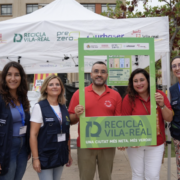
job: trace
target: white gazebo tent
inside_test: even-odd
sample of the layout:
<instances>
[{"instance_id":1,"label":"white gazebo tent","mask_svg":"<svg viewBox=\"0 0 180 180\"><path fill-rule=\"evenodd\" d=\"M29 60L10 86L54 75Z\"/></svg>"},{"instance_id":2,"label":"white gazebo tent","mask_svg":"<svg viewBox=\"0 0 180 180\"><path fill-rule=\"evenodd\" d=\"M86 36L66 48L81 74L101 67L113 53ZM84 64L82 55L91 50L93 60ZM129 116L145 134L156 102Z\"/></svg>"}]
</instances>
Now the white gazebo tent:
<instances>
[{"instance_id":1,"label":"white gazebo tent","mask_svg":"<svg viewBox=\"0 0 180 180\"><path fill-rule=\"evenodd\" d=\"M148 18L139 18L127 19L113 20L94 13L85 8L74 0L56 0L48 5L30 14L10 20L0 22L0 32L1 36L0 43L0 71L9 60L17 60L19 59L27 74L41 73L46 72L46 73L57 72L78 72L78 66L74 66L78 64L78 37L95 37L99 38L104 37L155 37L155 46L156 60L160 59L166 52L169 52L169 32L168 17ZM86 72L90 72L91 67L91 63L87 63L85 70ZM67 61L63 59L68 59ZM93 58L88 60L92 60Z\"/></svg>"},{"instance_id":2,"label":"white gazebo tent","mask_svg":"<svg viewBox=\"0 0 180 180\"><path fill-rule=\"evenodd\" d=\"M109 37L107 38L115 37L119 38L128 37L151 37L155 38L155 50L156 60L163 59L163 79L168 81L162 84L170 86L169 59L169 24L168 17L146 18L138 18L114 20L98 15L88 10L74 0L56 0L48 5L30 14L10 20L0 22L0 71L6 63L12 60L19 61L24 68L27 74L60 72L58 73L78 72L78 37L86 37L88 38L93 37L100 38ZM88 61L97 60L98 57L87 59L87 66L85 68L85 72L90 72L92 63L88 63ZM147 65L140 62L140 65L146 66Z\"/></svg>"},{"instance_id":3,"label":"white gazebo tent","mask_svg":"<svg viewBox=\"0 0 180 180\"><path fill-rule=\"evenodd\" d=\"M30 14L24 16L9 20L0 22L0 33L2 38L0 40L0 63L1 65L0 70L2 69L4 64L6 64L9 60L13 60L17 61L18 57L19 57L20 62L23 66L28 74L32 74L37 72L41 73L46 72L78 72L78 67L74 65L78 63L78 37L86 37L91 34L93 29L97 32L101 31L101 26L103 20L107 21L112 20L92 12L85 8L74 0L56 0L48 5ZM73 57L73 59L64 62L65 57ZM99 24L97 28L94 27Z\"/></svg>"}]
</instances>

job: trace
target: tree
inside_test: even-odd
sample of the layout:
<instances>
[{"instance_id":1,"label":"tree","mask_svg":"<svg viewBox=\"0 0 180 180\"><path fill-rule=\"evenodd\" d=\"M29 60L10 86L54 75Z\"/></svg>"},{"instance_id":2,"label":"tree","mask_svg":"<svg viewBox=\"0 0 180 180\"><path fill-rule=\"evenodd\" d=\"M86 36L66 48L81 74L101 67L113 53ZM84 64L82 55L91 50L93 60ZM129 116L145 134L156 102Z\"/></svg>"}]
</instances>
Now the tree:
<instances>
[{"instance_id":1,"label":"tree","mask_svg":"<svg viewBox=\"0 0 180 180\"><path fill-rule=\"evenodd\" d=\"M127 1L124 4L121 0L117 0L116 3L116 7L114 11L107 5L108 6L108 10L107 12L103 12L102 15L117 19L126 18L137 18L148 17L152 17L169 16L169 21L170 41L170 45L169 43L170 51L170 56L172 57L176 55L180 55L180 48L179 50L180 44L180 4L179 0L170 0L170 3L166 0L157 0L160 2L164 2L167 4L160 6L156 6L154 7L148 6L148 0L145 0L143 5L144 9L144 12L137 11L139 10L134 11L135 7L138 6L138 0Z\"/></svg>"}]
</instances>

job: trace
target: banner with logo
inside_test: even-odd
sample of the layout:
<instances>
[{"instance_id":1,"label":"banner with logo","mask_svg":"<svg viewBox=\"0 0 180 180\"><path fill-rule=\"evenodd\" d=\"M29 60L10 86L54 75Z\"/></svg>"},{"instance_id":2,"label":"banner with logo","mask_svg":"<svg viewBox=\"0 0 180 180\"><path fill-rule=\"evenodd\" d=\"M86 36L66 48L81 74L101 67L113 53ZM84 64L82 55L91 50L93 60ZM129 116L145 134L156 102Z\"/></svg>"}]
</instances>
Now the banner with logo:
<instances>
[{"instance_id":1,"label":"banner with logo","mask_svg":"<svg viewBox=\"0 0 180 180\"><path fill-rule=\"evenodd\" d=\"M98 117L85 117L86 112L83 113L80 118L80 130L81 148L93 148L108 147L139 146L156 145L156 104L154 96L155 91L156 87L155 82L155 62L154 43L154 39L150 38L104 38L100 39L94 38L90 39L86 38L79 38L79 82L80 104L85 107L84 75L84 60L89 56L106 56L108 60L107 65L109 74L113 72L116 80L114 81L111 74L108 80L109 84L116 82L116 86L121 85L121 80L122 78L120 75L120 81L116 81L117 79L117 73L123 76L127 75L128 77L122 81L128 83L128 78L131 72L131 68L132 60L134 56L144 55L149 57L142 60L146 61L149 60L150 70L150 90L151 114L146 116L120 116ZM111 102L107 100L104 104L108 107L110 107ZM115 72L119 71L120 73ZM126 71L126 73L122 71Z\"/></svg>"},{"instance_id":2,"label":"banner with logo","mask_svg":"<svg viewBox=\"0 0 180 180\"><path fill-rule=\"evenodd\" d=\"M150 38L154 39L155 45L155 52L160 53L169 52L169 24L168 17L143 18L121 19L112 20L108 19L96 20L85 20L67 20L58 21L57 16L53 15L51 18L51 13L48 13L48 18L44 19L45 14L43 8L37 11L39 16L35 12L31 14L10 20L0 22L0 69L1 71L5 63L9 62L9 60L13 60L17 61L20 56L20 62L28 74L37 73L70 72L78 72L78 38L94 38L98 39L107 38L115 38L119 39L129 37L140 38ZM125 50L130 50L131 43L128 47L121 47ZM90 72L91 67L87 67L84 71ZM108 47L103 47L104 49L108 49ZM89 50L93 49L92 45ZM88 64L91 60L87 60ZM45 7L48 11L48 6ZM40 18L43 9L42 17ZM35 19L39 18L39 20Z\"/></svg>"},{"instance_id":3,"label":"banner with logo","mask_svg":"<svg viewBox=\"0 0 180 180\"><path fill-rule=\"evenodd\" d=\"M56 74L58 73L48 73L44 74L34 74L33 89L31 90L36 91L40 91L41 89L41 87L43 83L46 78L47 77L51 75L52 74L58 75Z\"/></svg>"}]
</instances>

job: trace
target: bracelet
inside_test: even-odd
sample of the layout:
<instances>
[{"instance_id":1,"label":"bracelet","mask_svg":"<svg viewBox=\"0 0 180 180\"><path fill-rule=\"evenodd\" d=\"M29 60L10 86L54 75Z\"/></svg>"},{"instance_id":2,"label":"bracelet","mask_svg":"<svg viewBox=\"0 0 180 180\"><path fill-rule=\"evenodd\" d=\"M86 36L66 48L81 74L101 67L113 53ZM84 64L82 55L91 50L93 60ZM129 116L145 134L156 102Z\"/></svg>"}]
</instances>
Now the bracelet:
<instances>
[{"instance_id":1,"label":"bracelet","mask_svg":"<svg viewBox=\"0 0 180 180\"><path fill-rule=\"evenodd\" d=\"M38 157L32 157L33 160L38 160L40 158Z\"/></svg>"},{"instance_id":2,"label":"bracelet","mask_svg":"<svg viewBox=\"0 0 180 180\"><path fill-rule=\"evenodd\" d=\"M163 106L159 106L161 109L162 110L166 107L165 104Z\"/></svg>"}]
</instances>

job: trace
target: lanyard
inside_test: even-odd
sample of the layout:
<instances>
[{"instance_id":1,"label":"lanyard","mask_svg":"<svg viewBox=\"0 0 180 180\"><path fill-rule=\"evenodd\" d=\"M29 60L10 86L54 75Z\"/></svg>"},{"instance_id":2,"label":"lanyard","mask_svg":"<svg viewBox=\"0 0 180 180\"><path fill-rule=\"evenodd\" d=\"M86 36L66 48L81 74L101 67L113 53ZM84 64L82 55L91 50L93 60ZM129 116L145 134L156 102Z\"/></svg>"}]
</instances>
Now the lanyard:
<instances>
[{"instance_id":1,"label":"lanyard","mask_svg":"<svg viewBox=\"0 0 180 180\"><path fill-rule=\"evenodd\" d=\"M21 117L22 125L24 126L25 125L24 114L24 110L22 104L20 102L20 107L19 109L17 105L16 107L16 104L12 101L16 108L19 112Z\"/></svg>"},{"instance_id":2,"label":"lanyard","mask_svg":"<svg viewBox=\"0 0 180 180\"><path fill-rule=\"evenodd\" d=\"M179 92L180 90L180 84L178 82Z\"/></svg>"},{"instance_id":3,"label":"lanyard","mask_svg":"<svg viewBox=\"0 0 180 180\"><path fill-rule=\"evenodd\" d=\"M51 107L53 111L57 117L60 123L61 133L62 135L62 120L60 116L58 116L58 115L55 111L52 106ZM61 113L61 109L59 107L60 111Z\"/></svg>"}]
</instances>

